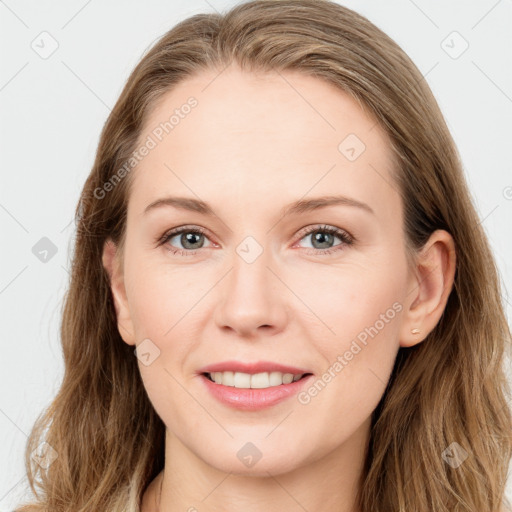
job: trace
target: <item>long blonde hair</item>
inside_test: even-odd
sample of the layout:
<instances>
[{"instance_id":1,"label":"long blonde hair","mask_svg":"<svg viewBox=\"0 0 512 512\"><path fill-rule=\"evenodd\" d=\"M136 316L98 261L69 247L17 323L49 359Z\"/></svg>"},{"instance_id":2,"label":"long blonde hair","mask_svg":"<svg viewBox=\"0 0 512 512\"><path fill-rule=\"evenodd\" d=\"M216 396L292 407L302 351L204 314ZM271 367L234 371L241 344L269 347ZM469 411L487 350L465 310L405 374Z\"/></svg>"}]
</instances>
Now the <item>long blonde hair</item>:
<instances>
[{"instance_id":1,"label":"long blonde hair","mask_svg":"<svg viewBox=\"0 0 512 512\"><path fill-rule=\"evenodd\" d=\"M296 70L331 83L352 96L387 131L397 163L396 178L403 202L407 245L418 251L435 229L445 229L453 236L458 256L454 286L440 322L420 345L400 349L387 389L372 416L371 435L358 500L362 512L498 512L504 500L504 490L512 449L510 392L503 366L511 338L502 303L497 269L465 181L461 161L437 103L421 73L397 44L363 16L328 0L258 0L240 4L225 14L199 14L184 20L158 40L133 71L103 129L95 160L75 211L77 228L69 289L65 299L61 328L65 374L56 398L35 423L26 447L26 468L34 498L16 512L97 512L138 511L143 491L164 466L164 426L148 399L133 351L120 337L108 278L100 258L107 237L122 246L131 175L119 181L107 197L99 200L97 191L131 158L150 108L177 83L205 69L221 70L234 61L244 70ZM57 455L46 470L34 462L30 454L45 441ZM467 457L457 469L446 463L442 453L455 442L467 452Z\"/></svg>"}]
</instances>

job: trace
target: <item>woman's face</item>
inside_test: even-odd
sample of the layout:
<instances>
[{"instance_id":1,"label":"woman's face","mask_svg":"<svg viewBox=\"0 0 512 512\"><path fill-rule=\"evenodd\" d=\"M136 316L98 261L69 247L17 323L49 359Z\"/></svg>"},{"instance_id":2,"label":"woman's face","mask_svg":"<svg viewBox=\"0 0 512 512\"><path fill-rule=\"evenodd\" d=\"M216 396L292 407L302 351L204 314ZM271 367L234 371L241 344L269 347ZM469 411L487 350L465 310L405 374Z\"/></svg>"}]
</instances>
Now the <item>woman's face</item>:
<instances>
[{"instance_id":1,"label":"woman's face","mask_svg":"<svg viewBox=\"0 0 512 512\"><path fill-rule=\"evenodd\" d=\"M383 394L406 327L403 315L415 298L415 284L406 261L401 198L394 183L390 144L384 132L349 96L321 80L294 72L254 74L231 67L220 73L206 71L177 85L152 111L138 145L140 161L133 171L121 284L115 291L120 333L127 343L138 345L139 368L151 403L166 425L170 438L216 469L243 474L276 474L294 469L333 453L347 453L355 443L365 444L371 414ZM204 373L211 364L225 370L213 384ZM306 376L290 384L282 384L282 373ZM173 229L185 226L185 232L164 237Z\"/></svg>"}]
</instances>

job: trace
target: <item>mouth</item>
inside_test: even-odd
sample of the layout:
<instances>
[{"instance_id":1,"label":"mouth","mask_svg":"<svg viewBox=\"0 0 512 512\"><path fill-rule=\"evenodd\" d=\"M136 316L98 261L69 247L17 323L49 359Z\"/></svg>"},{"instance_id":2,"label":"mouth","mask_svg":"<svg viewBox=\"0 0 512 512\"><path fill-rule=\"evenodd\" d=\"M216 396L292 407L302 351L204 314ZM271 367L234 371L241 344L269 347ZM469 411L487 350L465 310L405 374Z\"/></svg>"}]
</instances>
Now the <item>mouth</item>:
<instances>
[{"instance_id":1,"label":"mouth","mask_svg":"<svg viewBox=\"0 0 512 512\"><path fill-rule=\"evenodd\" d=\"M286 385L299 381L313 374L311 373L304 373L298 374L278 372L278 371L257 373L253 374L241 372L227 371L221 372L203 372L202 375L214 384L241 389L264 389Z\"/></svg>"},{"instance_id":2,"label":"mouth","mask_svg":"<svg viewBox=\"0 0 512 512\"><path fill-rule=\"evenodd\" d=\"M221 362L213 363L205 367L200 368L197 372L206 392L224 406L246 411L256 411L276 405L290 398L300 392L314 377L307 367L293 366L275 361L246 361L230 360Z\"/></svg>"},{"instance_id":3,"label":"mouth","mask_svg":"<svg viewBox=\"0 0 512 512\"><path fill-rule=\"evenodd\" d=\"M296 395L310 383L313 378L313 373L285 373L277 371L254 373L249 373L228 371L203 372L199 374L206 392L224 406L242 411L259 411L279 404Z\"/></svg>"}]
</instances>

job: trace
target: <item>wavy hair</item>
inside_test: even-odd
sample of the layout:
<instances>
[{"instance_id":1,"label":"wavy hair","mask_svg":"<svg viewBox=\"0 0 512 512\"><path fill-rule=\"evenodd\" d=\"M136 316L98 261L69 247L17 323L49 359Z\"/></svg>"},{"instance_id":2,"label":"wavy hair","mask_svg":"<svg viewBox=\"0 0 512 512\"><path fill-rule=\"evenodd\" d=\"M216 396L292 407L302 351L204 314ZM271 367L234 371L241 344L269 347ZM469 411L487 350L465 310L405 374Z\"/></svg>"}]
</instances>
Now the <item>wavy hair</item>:
<instances>
[{"instance_id":1,"label":"wavy hair","mask_svg":"<svg viewBox=\"0 0 512 512\"><path fill-rule=\"evenodd\" d=\"M122 249L131 174L119 181L104 200L97 193L132 156L149 112L175 84L203 70L222 70L233 62L249 72L295 70L328 82L351 96L387 133L396 162L395 177L404 208L404 231L408 249L418 251L437 228L447 230L454 239L457 257L454 285L440 321L421 344L408 348L400 348L388 385L377 408L373 411L370 438L357 502L362 512L499 512L503 504L507 473L512 452L510 388L503 365L511 347L511 335L502 304L497 268L465 180L461 160L438 105L422 74L399 46L364 16L328 0L259 0L242 3L223 14L197 14L179 23L148 49L129 77L102 131L93 167L83 188L75 213L76 230L70 281L62 311L61 338L65 368L62 384L54 400L38 417L27 441L25 461L33 497L16 512L96 512L139 511L143 492L164 466L164 425L146 395L132 347L124 343L118 331L108 275L102 264L103 243L110 238ZM442 454L455 442L469 454L457 469L446 463ZM45 470L30 454L46 442L57 456Z\"/></svg>"}]
</instances>

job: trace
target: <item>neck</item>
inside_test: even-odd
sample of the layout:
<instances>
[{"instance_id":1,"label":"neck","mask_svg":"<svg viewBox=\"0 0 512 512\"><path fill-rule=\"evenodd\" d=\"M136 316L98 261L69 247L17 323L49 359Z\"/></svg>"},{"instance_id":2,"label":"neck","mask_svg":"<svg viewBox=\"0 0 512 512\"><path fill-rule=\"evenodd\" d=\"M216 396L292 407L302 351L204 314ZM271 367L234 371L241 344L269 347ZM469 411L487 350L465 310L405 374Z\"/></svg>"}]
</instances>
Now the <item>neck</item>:
<instances>
[{"instance_id":1,"label":"neck","mask_svg":"<svg viewBox=\"0 0 512 512\"><path fill-rule=\"evenodd\" d=\"M206 512L222 510L228 512L243 510L247 512L269 512L314 510L318 512L358 512L356 498L363 469L365 453L369 437L369 420L343 444L323 457L304 463L290 472L266 471L264 476L243 475L217 469L199 458L167 429L166 436L165 470L152 482L141 508L143 512Z\"/></svg>"}]
</instances>

